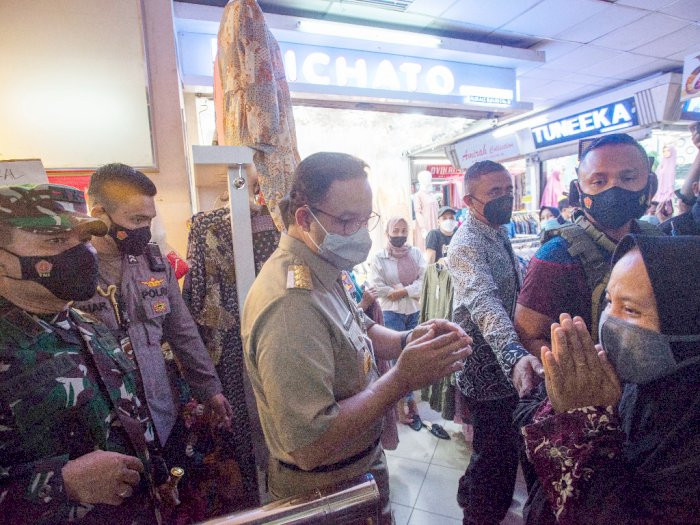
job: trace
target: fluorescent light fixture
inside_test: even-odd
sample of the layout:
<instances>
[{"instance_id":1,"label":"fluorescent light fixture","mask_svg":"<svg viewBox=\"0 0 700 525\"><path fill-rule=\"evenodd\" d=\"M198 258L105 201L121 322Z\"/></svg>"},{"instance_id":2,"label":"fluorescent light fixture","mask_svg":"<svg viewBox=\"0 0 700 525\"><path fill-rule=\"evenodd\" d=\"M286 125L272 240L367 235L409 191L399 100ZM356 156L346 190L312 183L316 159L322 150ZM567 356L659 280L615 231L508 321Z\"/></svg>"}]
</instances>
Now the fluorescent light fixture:
<instances>
[{"instance_id":1,"label":"fluorescent light fixture","mask_svg":"<svg viewBox=\"0 0 700 525\"><path fill-rule=\"evenodd\" d=\"M302 32L329 36L405 45L435 48L439 47L443 43L441 39L433 36L416 33L364 26L316 20L303 20L298 23L298 29Z\"/></svg>"},{"instance_id":2,"label":"fluorescent light fixture","mask_svg":"<svg viewBox=\"0 0 700 525\"><path fill-rule=\"evenodd\" d=\"M535 117L518 122L495 129L491 134L495 138L505 137L522 129L536 127L544 124L548 122L548 118L544 115Z\"/></svg>"}]
</instances>

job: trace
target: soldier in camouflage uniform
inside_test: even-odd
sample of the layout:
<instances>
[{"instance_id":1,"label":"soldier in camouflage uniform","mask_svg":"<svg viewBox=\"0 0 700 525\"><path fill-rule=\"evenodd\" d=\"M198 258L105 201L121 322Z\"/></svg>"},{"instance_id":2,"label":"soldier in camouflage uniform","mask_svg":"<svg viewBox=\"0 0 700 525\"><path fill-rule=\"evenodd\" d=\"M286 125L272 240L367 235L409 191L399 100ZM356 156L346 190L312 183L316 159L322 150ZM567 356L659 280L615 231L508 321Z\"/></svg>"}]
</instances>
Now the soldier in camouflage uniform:
<instances>
[{"instance_id":1,"label":"soldier in camouflage uniform","mask_svg":"<svg viewBox=\"0 0 700 525\"><path fill-rule=\"evenodd\" d=\"M0 521L7 523L158 523L160 514L158 501L174 504L177 497L154 439L154 432L148 410L139 397L141 379L131 360L127 358L110 332L96 320L68 306L72 300L83 300L93 295L97 281L97 261L89 240L92 235L105 235L107 225L86 215L85 199L79 190L58 185L0 187Z\"/></svg>"}]
</instances>

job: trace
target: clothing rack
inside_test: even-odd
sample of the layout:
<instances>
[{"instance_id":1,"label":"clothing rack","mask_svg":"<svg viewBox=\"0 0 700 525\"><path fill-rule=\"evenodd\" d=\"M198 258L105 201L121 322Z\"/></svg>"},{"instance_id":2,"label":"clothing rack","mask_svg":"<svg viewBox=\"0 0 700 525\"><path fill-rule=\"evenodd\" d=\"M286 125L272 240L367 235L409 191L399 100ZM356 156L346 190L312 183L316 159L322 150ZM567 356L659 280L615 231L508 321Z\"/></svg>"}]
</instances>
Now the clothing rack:
<instances>
[{"instance_id":1,"label":"clothing rack","mask_svg":"<svg viewBox=\"0 0 700 525\"><path fill-rule=\"evenodd\" d=\"M195 178L201 179L218 179L218 175L222 169L226 169L229 200L229 209L232 233L233 256L239 311L242 315L244 304L248 293L256 277L253 239L252 234L252 223L248 198L248 180L243 165L253 163L254 149L242 146L195 146L191 147ZM260 450L260 447L254 445L253 449L258 473L258 486L260 501L268 500L266 481L263 474L267 459ZM256 402L248 373L242 372L246 407L250 418L256 417ZM262 435L253 434L252 441L263 440Z\"/></svg>"},{"instance_id":2,"label":"clothing rack","mask_svg":"<svg viewBox=\"0 0 700 525\"><path fill-rule=\"evenodd\" d=\"M521 263L521 268L523 271L523 276L528 264L541 245L540 236L538 235L518 235L511 239L511 245L514 253Z\"/></svg>"},{"instance_id":3,"label":"clothing rack","mask_svg":"<svg viewBox=\"0 0 700 525\"><path fill-rule=\"evenodd\" d=\"M248 182L246 172L241 168L245 164L253 164L254 149L242 146L192 146L195 176L206 177L213 170L218 171L226 168L234 253L234 264L240 312L242 312L247 294L255 279L255 270L252 231L252 225L249 209L247 186Z\"/></svg>"},{"instance_id":4,"label":"clothing rack","mask_svg":"<svg viewBox=\"0 0 700 525\"><path fill-rule=\"evenodd\" d=\"M527 235L535 235L539 233L539 228L538 211L533 211L522 210L513 212L511 221L507 227L511 238L512 239L524 234Z\"/></svg>"}]
</instances>

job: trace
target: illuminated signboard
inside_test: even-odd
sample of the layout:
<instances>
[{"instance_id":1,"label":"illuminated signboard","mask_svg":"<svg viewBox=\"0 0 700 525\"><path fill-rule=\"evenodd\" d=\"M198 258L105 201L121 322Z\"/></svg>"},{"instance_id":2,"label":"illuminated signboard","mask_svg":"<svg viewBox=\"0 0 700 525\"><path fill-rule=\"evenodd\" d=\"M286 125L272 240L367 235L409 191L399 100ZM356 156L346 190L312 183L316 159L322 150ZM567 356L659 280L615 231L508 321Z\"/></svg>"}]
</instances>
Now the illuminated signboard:
<instances>
[{"instance_id":1,"label":"illuminated signboard","mask_svg":"<svg viewBox=\"0 0 700 525\"><path fill-rule=\"evenodd\" d=\"M492 108L507 108L519 104L515 97L515 69L445 61L383 53L292 43L281 41L280 46L290 90L297 94L319 94L343 97L361 97L396 103L409 103L413 101L422 101L440 104ZM213 59L216 49L216 37L210 34L178 32L178 52L185 85L211 86L213 81Z\"/></svg>"},{"instance_id":2,"label":"illuminated signboard","mask_svg":"<svg viewBox=\"0 0 700 525\"><path fill-rule=\"evenodd\" d=\"M638 125L638 118L634 98L630 97L626 99L599 107L574 115L532 128L532 136L538 149L595 135L616 131L621 131Z\"/></svg>"},{"instance_id":3,"label":"illuminated signboard","mask_svg":"<svg viewBox=\"0 0 700 525\"><path fill-rule=\"evenodd\" d=\"M448 179L452 178L463 177L464 171L461 169L453 167L451 164L441 164L437 165L427 165L425 170L429 171L434 179Z\"/></svg>"},{"instance_id":4,"label":"illuminated signboard","mask_svg":"<svg viewBox=\"0 0 700 525\"><path fill-rule=\"evenodd\" d=\"M292 90L379 96L389 98L405 98L425 100L439 100L461 104L509 107L514 101L514 71L510 69L442 61L362 51L280 42L287 79Z\"/></svg>"},{"instance_id":5,"label":"illuminated signboard","mask_svg":"<svg viewBox=\"0 0 700 525\"><path fill-rule=\"evenodd\" d=\"M694 98L686 101L682 104L681 113L681 120L691 120L700 121L700 98Z\"/></svg>"},{"instance_id":6,"label":"illuminated signboard","mask_svg":"<svg viewBox=\"0 0 700 525\"><path fill-rule=\"evenodd\" d=\"M454 159L462 169L466 169L478 161L489 160L498 162L514 158L534 151L534 146L528 129L524 129L516 133L511 133L504 136L495 136L489 133L467 138L454 144Z\"/></svg>"}]
</instances>

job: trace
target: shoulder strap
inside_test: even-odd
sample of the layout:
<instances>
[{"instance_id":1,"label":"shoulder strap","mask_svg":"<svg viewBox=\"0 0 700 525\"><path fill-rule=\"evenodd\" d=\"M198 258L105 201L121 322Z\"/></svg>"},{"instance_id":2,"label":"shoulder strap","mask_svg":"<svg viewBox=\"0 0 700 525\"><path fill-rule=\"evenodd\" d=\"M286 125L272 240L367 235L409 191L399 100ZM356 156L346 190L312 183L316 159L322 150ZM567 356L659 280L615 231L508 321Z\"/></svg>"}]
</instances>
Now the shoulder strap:
<instances>
[{"instance_id":1,"label":"shoulder strap","mask_svg":"<svg viewBox=\"0 0 700 525\"><path fill-rule=\"evenodd\" d=\"M52 328L49 324L41 322L32 315L13 304L9 302L3 301L0 305L0 341L5 337L12 339L14 343L22 347L27 347L37 342L37 340L45 334L52 332Z\"/></svg>"},{"instance_id":2,"label":"shoulder strap","mask_svg":"<svg viewBox=\"0 0 700 525\"><path fill-rule=\"evenodd\" d=\"M611 256L614 251L616 244L583 217L579 216L574 224L564 226L551 231L555 235L559 235L566 241L568 253L573 257L577 257L581 262L583 267L587 285L591 293L591 323L590 332L595 342L597 342L597 326L603 306L605 293L610 275L610 259L603 256L600 249Z\"/></svg>"}]
</instances>

